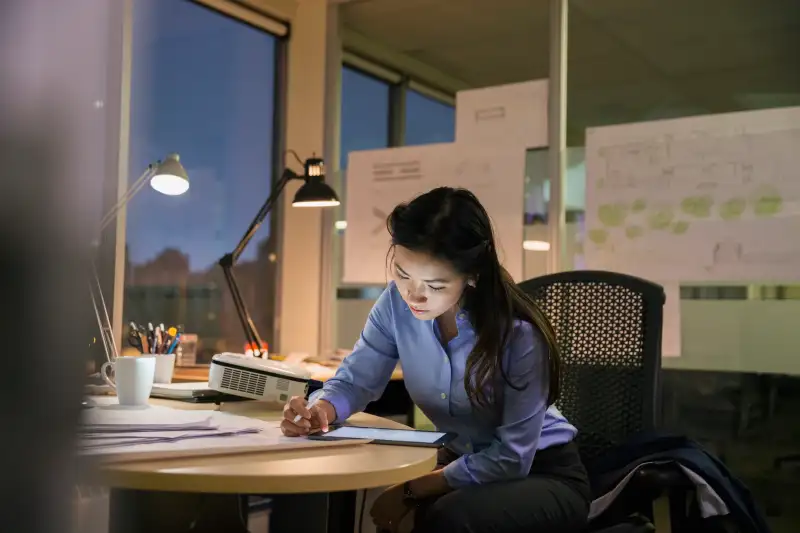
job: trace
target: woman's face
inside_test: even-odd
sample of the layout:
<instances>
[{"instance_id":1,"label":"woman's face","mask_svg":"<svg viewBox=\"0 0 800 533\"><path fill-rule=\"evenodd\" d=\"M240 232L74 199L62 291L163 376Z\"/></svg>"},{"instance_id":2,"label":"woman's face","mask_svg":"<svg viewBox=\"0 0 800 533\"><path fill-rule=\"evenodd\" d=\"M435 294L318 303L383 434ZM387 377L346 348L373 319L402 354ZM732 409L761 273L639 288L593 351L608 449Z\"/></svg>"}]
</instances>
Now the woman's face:
<instances>
[{"instance_id":1,"label":"woman's face","mask_svg":"<svg viewBox=\"0 0 800 533\"><path fill-rule=\"evenodd\" d=\"M395 246L391 268L393 277L402 297L416 318L423 320L431 320L454 308L459 302L468 281L467 277L459 273L449 264L423 253L415 252L401 246Z\"/></svg>"}]
</instances>

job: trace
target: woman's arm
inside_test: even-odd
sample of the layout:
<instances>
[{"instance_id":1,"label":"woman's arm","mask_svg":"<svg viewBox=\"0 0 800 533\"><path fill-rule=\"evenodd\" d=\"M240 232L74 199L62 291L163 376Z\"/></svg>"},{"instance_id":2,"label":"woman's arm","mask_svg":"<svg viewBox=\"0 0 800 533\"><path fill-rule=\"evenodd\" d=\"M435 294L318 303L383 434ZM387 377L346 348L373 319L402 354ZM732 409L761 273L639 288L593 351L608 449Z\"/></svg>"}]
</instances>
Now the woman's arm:
<instances>
[{"instance_id":1,"label":"woman's arm","mask_svg":"<svg viewBox=\"0 0 800 533\"><path fill-rule=\"evenodd\" d=\"M352 414L363 410L369 402L378 399L389 381L398 361L397 347L394 336L393 316L391 292L394 288L391 283L377 300L370 313L360 337L356 343L353 352L346 357L334 376L325 382L322 389L312 394L310 399L320 397L332 404L336 412L335 420L344 421Z\"/></svg>"},{"instance_id":2,"label":"woman's arm","mask_svg":"<svg viewBox=\"0 0 800 533\"><path fill-rule=\"evenodd\" d=\"M533 325L522 321L516 327L504 361L507 375L517 389L505 384L503 391L502 423L497 427L493 443L487 448L477 453L464 455L444 468L442 474L452 489L464 486L525 477L529 473L538 444L547 408L548 382L548 368L546 362L546 346Z\"/></svg>"}]
</instances>

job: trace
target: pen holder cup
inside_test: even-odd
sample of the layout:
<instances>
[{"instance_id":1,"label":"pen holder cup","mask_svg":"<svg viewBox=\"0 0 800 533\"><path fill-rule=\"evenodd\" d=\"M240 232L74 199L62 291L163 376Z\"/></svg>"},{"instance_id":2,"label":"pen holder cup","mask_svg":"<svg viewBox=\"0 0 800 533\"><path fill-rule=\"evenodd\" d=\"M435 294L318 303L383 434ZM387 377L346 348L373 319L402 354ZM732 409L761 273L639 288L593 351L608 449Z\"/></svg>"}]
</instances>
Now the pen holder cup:
<instances>
[{"instance_id":1,"label":"pen holder cup","mask_svg":"<svg viewBox=\"0 0 800 533\"><path fill-rule=\"evenodd\" d=\"M157 354L154 356L156 360L154 383L168 384L172 382L176 357L174 353L169 354Z\"/></svg>"}]
</instances>

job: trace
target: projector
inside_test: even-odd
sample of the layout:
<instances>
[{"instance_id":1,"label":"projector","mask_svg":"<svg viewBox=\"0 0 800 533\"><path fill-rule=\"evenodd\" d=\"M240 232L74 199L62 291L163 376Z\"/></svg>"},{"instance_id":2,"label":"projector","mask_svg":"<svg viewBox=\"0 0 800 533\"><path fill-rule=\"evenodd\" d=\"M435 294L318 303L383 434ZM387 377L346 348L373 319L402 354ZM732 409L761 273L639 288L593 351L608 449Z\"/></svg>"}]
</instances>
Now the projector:
<instances>
[{"instance_id":1,"label":"projector","mask_svg":"<svg viewBox=\"0 0 800 533\"><path fill-rule=\"evenodd\" d=\"M214 355L210 365L208 384L209 388L227 394L258 400L284 403L294 396L306 396L311 373L304 369L273 360L257 358L242 354L226 352Z\"/></svg>"}]
</instances>

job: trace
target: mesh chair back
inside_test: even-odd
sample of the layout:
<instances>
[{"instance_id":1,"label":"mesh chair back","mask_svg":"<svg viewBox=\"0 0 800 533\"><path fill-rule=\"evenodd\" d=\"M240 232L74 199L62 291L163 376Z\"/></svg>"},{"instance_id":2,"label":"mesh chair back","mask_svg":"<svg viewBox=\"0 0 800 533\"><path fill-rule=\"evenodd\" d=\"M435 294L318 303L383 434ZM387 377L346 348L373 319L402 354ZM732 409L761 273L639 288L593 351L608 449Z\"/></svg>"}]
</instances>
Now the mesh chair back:
<instances>
[{"instance_id":1,"label":"mesh chair back","mask_svg":"<svg viewBox=\"0 0 800 533\"><path fill-rule=\"evenodd\" d=\"M622 274L602 271L571 271L535 278L521 283L520 287L536 301L554 326L562 352L563 371L561 395L556 407L580 430L577 441L584 459L590 460L609 447L622 443L626 438L636 432L656 428L659 405L659 378L661 362L661 341L662 317L665 295L662 287L642 279Z\"/></svg>"}]
</instances>

